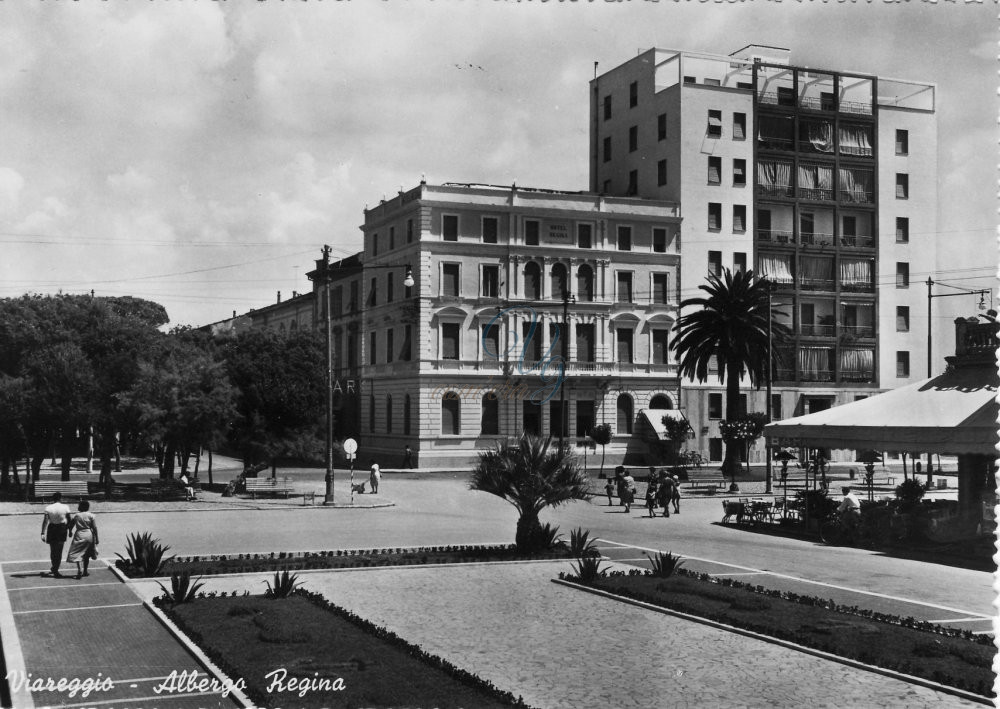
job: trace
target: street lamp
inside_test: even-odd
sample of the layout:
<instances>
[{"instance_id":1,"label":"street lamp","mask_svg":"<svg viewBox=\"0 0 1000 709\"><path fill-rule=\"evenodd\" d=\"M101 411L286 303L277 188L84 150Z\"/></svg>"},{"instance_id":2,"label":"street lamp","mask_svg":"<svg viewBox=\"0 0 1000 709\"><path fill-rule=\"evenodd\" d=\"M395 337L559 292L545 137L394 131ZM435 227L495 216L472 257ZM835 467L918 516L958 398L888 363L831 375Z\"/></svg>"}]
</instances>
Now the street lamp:
<instances>
[{"instance_id":1,"label":"street lamp","mask_svg":"<svg viewBox=\"0 0 1000 709\"><path fill-rule=\"evenodd\" d=\"M980 310L986 310L985 297L986 294L990 294L991 306L993 299L991 289L980 289L974 290L966 289L944 283L936 282L928 276L926 283L928 291L927 296L928 300L927 305L927 377L932 377L932 323L931 306L933 297L934 298L969 295L980 295L980 300L978 306ZM960 292L934 294L931 287L936 283L950 288L954 288Z\"/></svg>"},{"instance_id":2,"label":"street lamp","mask_svg":"<svg viewBox=\"0 0 1000 709\"><path fill-rule=\"evenodd\" d=\"M335 419L333 405L334 380L333 375L333 346L331 316L331 300L330 296L331 280L335 274L354 270L399 268L399 265L372 265L331 268L330 261L331 246L325 244L322 250L322 274L319 268L315 271L317 277L322 277L324 286L323 291L326 346L326 419L325 486L324 505L334 505L333 442L333 435ZM407 288L413 287L415 283L410 265L406 264L403 285ZM310 274L310 279L316 279Z\"/></svg>"}]
</instances>

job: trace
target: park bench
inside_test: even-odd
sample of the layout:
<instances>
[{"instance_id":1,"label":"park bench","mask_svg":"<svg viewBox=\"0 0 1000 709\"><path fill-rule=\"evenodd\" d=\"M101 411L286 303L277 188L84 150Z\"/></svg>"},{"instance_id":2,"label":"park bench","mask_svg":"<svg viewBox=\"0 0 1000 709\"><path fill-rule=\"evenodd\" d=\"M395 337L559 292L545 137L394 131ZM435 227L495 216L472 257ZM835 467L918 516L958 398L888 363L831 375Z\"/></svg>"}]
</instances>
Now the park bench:
<instances>
[{"instance_id":1,"label":"park bench","mask_svg":"<svg viewBox=\"0 0 1000 709\"><path fill-rule=\"evenodd\" d=\"M293 491L292 479L289 477L273 478L255 478L249 477L245 479L246 487L246 491L254 500L257 494L272 494L276 495L280 494L287 498L289 493Z\"/></svg>"},{"instance_id":2,"label":"park bench","mask_svg":"<svg viewBox=\"0 0 1000 709\"><path fill-rule=\"evenodd\" d=\"M63 497L84 498L89 494L87 481L77 480L79 481L37 481L33 483L34 489L34 497L43 499L51 497L56 492L60 492Z\"/></svg>"},{"instance_id":3,"label":"park bench","mask_svg":"<svg viewBox=\"0 0 1000 709\"><path fill-rule=\"evenodd\" d=\"M150 478L150 486L153 498L159 501L178 500L186 500L187 496L187 492L185 488L189 486L196 490L198 485L197 479L191 479L186 487L179 479L165 478Z\"/></svg>"}]
</instances>

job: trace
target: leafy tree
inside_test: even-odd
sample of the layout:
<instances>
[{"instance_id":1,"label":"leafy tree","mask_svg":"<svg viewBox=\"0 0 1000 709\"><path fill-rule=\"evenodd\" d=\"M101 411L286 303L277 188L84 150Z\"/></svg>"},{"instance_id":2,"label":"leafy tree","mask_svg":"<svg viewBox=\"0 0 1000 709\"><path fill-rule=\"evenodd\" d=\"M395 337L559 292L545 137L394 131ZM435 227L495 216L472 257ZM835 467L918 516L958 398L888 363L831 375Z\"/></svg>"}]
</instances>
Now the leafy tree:
<instances>
[{"instance_id":1,"label":"leafy tree","mask_svg":"<svg viewBox=\"0 0 1000 709\"><path fill-rule=\"evenodd\" d=\"M594 426L589 430L587 435L597 444L602 446L602 456L599 477L603 479L604 475L603 470L605 461L606 449L606 445L611 442L613 433L610 425L606 423L602 423Z\"/></svg>"},{"instance_id":2,"label":"leafy tree","mask_svg":"<svg viewBox=\"0 0 1000 709\"><path fill-rule=\"evenodd\" d=\"M662 420L669 442L670 460L671 464L677 465L679 463L680 449L687 440L689 435L692 431L689 421L685 418L675 418L668 416L664 416Z\"/></svg>"},{"instance_id":3,"label":"leafy tree","mask_svg":"<svg viewBox=\"0 0 1000 709\"><path fill-rule=\"evenodd\" d=\"M726 384L726 412L730 419L741 417L740 380L745 375L752 386L758 387L767 366L768 323L770 318L767 281L755 280L752 270L734 273L725 268L721 277L711 273L707 283L699 287L707 296L685 299L681 304L682 309L691 309L678 319L674 329L679 333L670 346L679 356L679 374L704 382L708 379L710 365L717 362L719 382ZM740 466L738 447L727 443L723 472L735 475ZM789 331L782 323L775 322L770 325L775 341L781 341Z\"/></svg>"},{"instance_id":4,"label":"leafy tree","mask_svg":"<svg viewBox=\"0 0 1000 709\"><path fill-rule=\"evenodd\" d=\"M585 499L589 486L588 476L578 465L574 455L552 444L551 437L542 438L525 434L509 445L498 444L495 449L481 453L470 484L470 489L486 492L507 500L518 512L515 542L519 551L531 553L539 549L544 545L539 513L546 507L554 507L572 500Z\"/></svg>"},{"instance_id":5,"label":"leafy tree","mask_svg":"<svg viewBox=\"0 0 1000 709\"><path fill-rule=\"evenodd\" d=\"M749 466L749 448L763 435L764 427L770 421L765 413L755 412L737 418L720 421L720 430L723 440L728 444L738 445L743 447L746 452L747 465ZM733 483L735 484L735 477Z\"/></svg>"},{"instance_id":6,"label":"leafy tree","mask_svg":"<svg viewBox=\"0 0 1000 709\"><path fill-rule=\"evenodd\" d=\"M278 457L291 457L322 460L325 447L325 389L326 363L325 344L315 331L302 331L283 337L263 331L248 331L228 340L223 347L223 356L229 377L238 390L238 415L230 434L230 440L239 450L246 466L268 461L273 467Z\"/></svg>"}]
</instances>

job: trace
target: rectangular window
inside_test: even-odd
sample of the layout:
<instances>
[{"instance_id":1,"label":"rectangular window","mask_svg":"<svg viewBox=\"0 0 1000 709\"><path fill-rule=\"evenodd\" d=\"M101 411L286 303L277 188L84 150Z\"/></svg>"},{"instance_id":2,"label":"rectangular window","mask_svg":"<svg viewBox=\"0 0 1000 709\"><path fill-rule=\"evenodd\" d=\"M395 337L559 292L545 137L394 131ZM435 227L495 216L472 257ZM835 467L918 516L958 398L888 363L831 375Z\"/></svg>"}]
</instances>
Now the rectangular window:
<instances>
[{"instance_id":1,"label":"rectangular window","mask_svg":"<svg viewBox=\"0 0 1000 709\"><path fill-rule=\"evenodd\" d=\"M452 263L442 264L442 275L441 294L445 296L460 296L460 264Z\"/></svg>"},{"instance_id":2,"label":"rectangular window","mask_svg":"<svg viewBox=\"0 0 1000 709\"><path fill-rule=\"evenodd\" d=\"M638 193L638 170L631 170L629 173L629 181L626 196L636 196Z\"/></svg>"},{"instance_id":3,"label":"rectangular window","mask_svg":"<svg viewBox=\"0 0 1000 709\"><path fill-rule=\"evenodd\" d=\"M394 273L387 273L387 293L386 302L388 303L394 300Z\"/></svg>"},{"instance_id":4,"label":"rectangular window","mask_svg":"<svg viewBox=\"0 0 1000 709\"><path fill-rule=\"evenodd\" d=\"M665 186L667 183L667 159L662 159L657 162L657 180L658 186Z\"/></svg>"},{"instance_id":5,"label":"rectangular window","mask_svg":"<svg viewBox=\"0 0 1000 709\"><path fill-rule=\"evenodd\" d=\"M665 329L654 329L652 332L652 364L665 365L669 363L668 359L669 355L668 338L669 330Z\"/></svg>"},{"instance_id":6,"label":"rectangular window","mask_svg":"<svg viewBox=\"0 0 1000 709\"><path fill-rule=\"evenodd\" d=\"M659 114L657 118L657 130L658 140L665 140L667 137L667 116L664 112L664 114Z\"/></svg>"},{"instance_id":7,"label":"rectangular window","mask_svg":"<svg viewBox=\"0 0 1000 709\"><path fill-rule=\"evenodd\" d=\"M412 356L411 354L412 344L412 325L407 324L404 329L404 337L403 344L401 349L400 358L403 361L410 361Z\"/></svg>"},{"instance_id":8,"label":"rectangular window","mask_svg":"<svg viewBox=\"0 0 1000 709\"><path fill-rule=\"evenodd\" d=\"M628 140L629 148L629 152L635 152L638 148L638 126L631 126L629 129L629 135Z\"/></svg>"},{"instance_id":9,"label":"rectangular window","mask_svg":"<svg viewBox=\"0 0 1000 709\"><path fill-rule=\"evenodd\" d=\"M719 437L711 437L709 440L709 461L714 462L719 462L723 460L723 440Z\"/></svg>"},{"instance_id":10,"label":"rectangular window","mask_svg":"<svg viewBox=\"0 0 1000 709\"><path fill-rule=\"evenodd\" d=\"M610 120L612 116L612 98L610 94L604 97L603 104L603 114L604 120Z\"/></svg>"},{"instance_id":11,"label":"rectangular window","mask_svg":"<svg viewBox=\"0 0 1000 709\"><path fill-rule=\"evenodd\" d=\"M628 226L617 226L617 249L623 251L630 251L632 248L632 229Z\"/></svg>"},{"instance_id":12,"label":"rectangular window","mask_svg":"<svg viewBox=\"0 0 1000 709\"><path fill-rule=\"evenodd\" d=\"M908 174L902 173L896 173L896 199L908 199L909 189Z\"/></svg>"},{"instance_id":13,"label":"rectangular window","mask_svg":"<svg viewBox=\"0 0 1000 709\"><path fill-rule=\"evenodd\" d=\"M378 254L378 234L373 232L372 237L371 245L372 249L372 254L373 256Z\"/></svg>"},{"instance_id":14,"label":"rectangular window","mask_svg":"<svg viewBox=\"0 0 1000 709\"><path fill-rule=\"evenodd\" d=\"M901 378L910 377L910 353L907 351L896 351L896 376Z\"/></svg>"},{"instance_id":15,"label":"rectangular window","mask_svg":"<svg viewBox=\"0 0 1000 709\"><path fill-rule=\"evenodd\" d=\"M896 243L909 243L909 219L905 217L896 217Z\"/></svg>"},{"instance_id":16,"label":"rectangular window","mask_svg":"<svg viewBox=\"0 0 1000 709\"><path fill-rule=\"evenodd\" d=\"M668 303L669 291L669 274L665 273L654 273L652 276L652 298L651 302L658 304L664 304Z\"/></svg>"},{"instance_id":17,"label":"rectangular window","mask_svg":"<svg viewBox=\"0 0 1000 709\"><path fill-rule=\"evenodd\" d=\"M733 140L745 140L746 134L746 113L733 113Z\"/></svg>"},{"instance_id":18,"label":"rectangular window","mask_svg":"<svg viewBox=\"0 0 1000 709\"><path fill-rule=\"evenodd\" d=\"M413 219L408 219L406 223L406 235L407 243L412 243L414 235L413 223Z\"/></svg>"},{"instance_id":19,"label":"rectangular window","mask_svg":"<svg viewBox=\"0 0 1000 709\"><path fill-rule=\"evenodd\" d=\"M909 288L909 264L906 262L897 262L896 267L896 288Z\"/></svg>"},{"instance_id":20,"label":"rectangular window","mask_svg":"<svg viewBox=\"0 0 1000 709\"><path fill-rule=\"evenodd\" d=\"M539 245L540 222L536 220L525 220L525 241L526 245L531 245L535 246Z\"/></svg>"},{"instance_id":21,"label":"rectangular window","mask_svg":"<svg viewBox=\"0 0 1000 709\"><path fill-rule=\"evenodd\" d=\"M843 236L852 238L857 236L857 222L856 217L844 215L843 219L842 228L842 234Z\"/></svg>"},{"instance_id":22,"label":"rectangular window","mask_svg":"<svg viewBox=\"0 0 1000 709\"><path fill-rule=\"evenodd\" d=\"M709 185L717 185L721 184L721 176L722 158L718 156L708 156L708 167L707 180Z\"/></svg>"},{"instance_id":23,"label":"rectangular window","mask_svg":"<svg viewBox=\"0 0 1000 709\"><path fill-rule=\"evenodd\" d=\"M632 295L632 273L619 271L617 274L617 302L625 303L629 303L633 302Z\"/></svg>"},{"instance_id":24,"label":"rectangular window","mask_svg":"<svg viewBox=\"0 0 1000 709\"><path fill-rule=\"evenodd\" d=\"M638 87L637 82L631 82L629 88L629 104L630 108L638 106Z\"/></svg>"},{"instance_id":25,"label":"rectangular window","mask_svg":"<svg viewBox=\"0 0 1000 709\"><path fill-rule=\"evenodd\" d=\"M596 421L595 412L595 401L590 401L576 400L576 436L583 439L593 427Z\"/></svg>"},{"instance_id":26,"label":"rectangular window","mask_svg":"<svg viewBox=\"0 0 1000 709\"><path fill-rule=\"evenodd\" d=\"M717 420L723 418L723 395L720 393L709 393L708 398L708 418Z\"/></svg>"},{"instance_id":27,"label":"rectangular window","mask_svg":"<svg viewBox=\"0 0 1000 709\"><path fill-rule=\"evenodd\" d=\"M390 251L395 248L395 230L394 226L389 226L389 243L388 247Z\"/></svg>"},{"instance_id":28,"label":"rectangular window","mask_svg":"<svg viewBox=\"0 0 1000 709\"><path fill-rule=\"evenodd\" d=\"M499 266L493 265L484 265L482 268L482 288L481 293L483 297L492 298L499 297Z\"/></svg>"},{"instance_id":29,"label":"rectangular window","mask_svg":"<svg viewBox=\"0 0 1000 709\"><path fill-rule=\"evenodd\" d=\"M895 151L897 155L908 155L908 130L897 129L895 132Z\"/></svg>"},{"instance_id":30,"label":"rectangular window","mask_svg":"<svg viewBox=\"0 0 1000 709\"><path fill-rule=\"evenodd\" d=\"M653 251L657 253L665 253L667 249L667 230L664 228L653 228L652 233Z\"/></svg>"},{"instance_id":31,"label":"rectangular window","mask_svg":"<svg viewBox=\"0 0 1000 709\"><path fill-rule=\"evenodd\" d=\"M688 76L686 74L683 78L683 83L688 84L695 84L696 82L696 77L692 76Z\"/></svg>"},{"instance_id":32,"label":"rectangular window","mask_svg":"<svg viewBox=\"0 0 1000 709\"><path fill-rule=\"evenodd\" d=\"M618 363L633 363L633 330L630 328L616 328L616 350Z\"/></svg>"},{"instance_id":33,"label":"rectangular window","mask_svg":"<svg viewBox=\"0 0 1000 709\"><path fill-rule=\"evenodd\" d=\"M577 237L578 247L584 249L589 249L593 248L592 239L592 224L577 224Z\"/></svg>"},{"instance_id":34,"label":"rectangular window","mask_svg":"<svg viewBox=\"0 0 1000 709\"><path fill-rule=\"evenodd\" d=\"M733 164L733 186L746 186L746 159L734 159Z\"/></svg>"},{"instance_id":35,"label":"rectangular window","mask_svg":"<svg viewBox=\"0 0 1000 709\"><path fill-rule=\"evenodd\" d=\"M721 230L721 219L722 207L721 203L708 203L708 230L717 231Z\"/></svg>"},{"instance_id":36,"label":"rectangular window","mask_svg":"<svg viewBox=\"0 0 1000 709\"><path fill-rule=\"evenodd\" d=\"M343 313L343 286L337 286L332 290L331 307L331 316L335 317Z\"/></svg>"},{"instance_id":37,"label":"rectangular window","mask_svg":"<svg viewBox=\"0 0 1000 709\"><path fill-rule=\"evenodd\" d=\"M707 134L708 136L717 138L722 136L722 110L708 110Z\"/></svg>"},{"instance_id":38,"label":"rectangular window","mask_svg":"<svg viewBox=\"0 0 1000 709\"><path fill-rule=\"evenodd\" d=\"M803 212L800 215L800 234L804 239L803 243L813 243L812 238L815 232L815 216L813 213Z\"/></svg>"},{"instance_id":39,"label":"rectangular window","mask_svg":"<svg viewBox=\"0 0 1000 709\"><path fill-rule=\"evenodd\" d=\"M608 163L611 159L611 137L609 136L603 139L603 161Z\"/></svg>"},{"instance_id":40,"label":"rectangular window","mask_svg":"<svg viewBox=\"0 0 1000 709\"><path fill-rule=\"evenodd\" d=\"M709 275L722 276L722 256L721 251L708 251L708 271Z\"/></svg>"},{"instance_id":41,"label":"rectangular window","mask_svg":"<svg viewBox=\"0 0 1000 709\"><path fill-rule=\"evenodd\" d=\"M442 339L441 350L441 355L442 359L459 360L460 328L460 323L442 323L441 328L441 335Z\"/></svg>"},{"instance_id":42,"label":"rectangular window","mask_svg":"<svg viewBox=\"0 0 1000 709\"><path fill-rule=\"evenodd\" d=\"M484 361L495 360L499 359L500 347L500 326L495 324L491 327L486 325L482 326L481 342Z\"/></svg>"},{"instance_id":43,"label":"rectangular window","mask_svg":"<svg viewBox=\"0 0 1000 709\"><path fill-rule=\"evenodd\" d=\"M745 233L746 229L746 205L733 205L733 231L737 233Z\"/></svg>"},{"instance_id":44,"label":"rectangular window","mask_svg":"<svg viewBox=\"0 0 1000 709\"><path fill-rule=\"evenodd\" d=\"M782 409L782 398L780 394L771 394L771 420L774 421L779 420L783 418Z\"/></svg>"},{"instance_id":45,"label":"rectangular window","mask_svg":"<svg viewBox=\"0 0 1000 709\"><path fill-rule=\"evenodd\" d=\"M735 252L733 258L733 269L734 273L741 273L747 271L747 254L742 252Z\"/></svg>"},{"instance_id":46,"label":"rectangular window","mask_svg":"<svg viewBox=\"0 0 1000 709\"><path fill-rule=\"evenodd\" d=\"M368 302L371 307L377 305L377 278L373 277L370 282L370 289Z\"/></svg>"},{"instance_id":47,"label":"rectangular window","mask_svg":"<svg viewBox=\"0 0 1000 709\"><path fill-rule=\"evenodd\" d=\"M537 362L541 360L543 340L540 327L534 323L530 322L522 322L522 349L519 354L523 353L523 357L526 362Z\"/></svg>"},{"instance_id":48,"label":"rectangular window","mask_svg":"<svg viewBox=\"0 0 1000 709\"><path fill-rule=\"evenodd\" d=\"M603 185L602 194L610 194L612 182L609 178L608 180L604 180Z\"/></svg>"},{"instance_id":49,"label":"rectangular window","mask_svg":"<svg viewBox=\"0 0 1000 709\"><path fill-rule=\"evenodd\" d=\"M458 241L458 219L457 215L444 215L442 224L443 240L448 241Z\"/></svg>"},{"instance_id":50,"label":"rectangular window","mask_svg":"<svg viewBox=\"0 0 1000 709\"><path fill-rule=\"evenodd\" d=\"M551 436L555 437L568 434L566 413L562 400L554 399L549 401L549 423L550 427L549 432Z\"/></svg>"},{"instance_id":51,"label":"rectangular window","mask_svg":"<svg viewBox=\"0 0 1000 709\"><path fill-rule=\"evenodd\" d=\"M359 281L355 280L350 283L350 296L349 309L351 313L356 313L360 305L359 300Z\"/></svg>"},{"instance_id":52,"label":"rectangular window","mask_svg":"<svg viewBox=\"0 0 1000 709\"><path fill-rule=\"evenodd\" d=\"M369 358L369 365L376 365L377 337L377 332L371 332L370 335Z\"/></svg>"},{"instance_id":53,"label":"rectangular window","mask_svg":"<svg viewBox=\"0 0 1000 709\"><path fill-rule=\"evenodd\" d=\"M482 221L482 235L483 243L494 244L498 243L498 219L494 217L484 217Z\"/></svg>"},{"instance_id":54,"label":"rectangular window","mask_svg":"<svg viewBox=\"0 0 1000 709\"><path fill-rule=\"evenodd\" d=\"M387 330L386 337L386 355L385 360L387 364L393 362L394 356L394 330L390 328Z\"/></svg>"},{"instance_id":55,"label":"rectangular window","mask_svg":"<svg viewBox=\"0 0 1000 709\"><path fill-rule=\"evenodd\" d=\"M577 324L575 329L576 343L577 361L590 363L595 361L596 357L596 352L595 325L591 324Z\"/></svg>"},{"instance_id":56,"label":"rectangular window","mask_svg":"<svg viewBox=\"0 0 1000 709\"><path fill-rule=\"evenodd\" d=\"M779 106L795 106L795 93L793 87L777 87L777 100Z\"/></svg>"},{"instance_id":57,"label":"rectangular window","mask_svg":"<svg viewBox=\"0 0 1000 709\"><path fill-rule=\"evenodd\" d=\"M901 332L909 332L910 328L910 314L908 306L896 306L896 331Z\"/></svg>"}]
</instances>

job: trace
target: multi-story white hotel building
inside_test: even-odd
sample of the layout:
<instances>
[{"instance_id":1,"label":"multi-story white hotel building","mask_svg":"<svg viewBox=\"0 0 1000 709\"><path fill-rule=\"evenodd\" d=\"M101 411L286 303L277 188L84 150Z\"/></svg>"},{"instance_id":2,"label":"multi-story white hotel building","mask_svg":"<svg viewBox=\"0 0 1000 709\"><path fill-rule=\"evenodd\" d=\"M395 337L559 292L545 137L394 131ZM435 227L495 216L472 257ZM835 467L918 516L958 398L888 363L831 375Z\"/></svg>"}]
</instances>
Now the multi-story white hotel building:
<instances>
[{"instance_id":1,"label":"multi-story white hotel building","mask_svg":"<svg viewBox=\"0 0 1000 709\"><path fill-rule=\"evenodd\" d=\"M920 281L935 270L937 221L937 121L934 85L850 72L794 66L786 49L750 46L727 56L661 49L649 50L591 81L590 188L597 193L668 200L684 207L680 298L695 296L707 273L752 268L775 283L774 316L792 327L793 338L777 349L772 402L775 419L824 409L919 379L926 372L926 298ZM723 448L717 421L725 417L723 387L714 379L704 383L684 381L682 405L697 434L691 445L711 460L720 460ZM764 392L748 392L748 410L765 411Z\"/></svg>"},{"instance_id":2,"label":"multi-story white hotel building","mask_svg":"<svg viewBox=\"0 0 1000 709\"><path fill-rule=\"evenodd\" d=\"M607 459L645 461L646 445L639 434L644 410L677 408L678 378L668 355L670 332L677 317L680 219L678 205L669 201L481 185L423 184L365 211L361 380L362 453L392 464L398 462L407 443L418 454L420 466L469 465L479 452L523 430L561 437L571 445L585 444L587 431L596 423L610 423L615 434ZM416 282L411 289L401 285L408 269Z\"/></svg>"}]
</instances>

